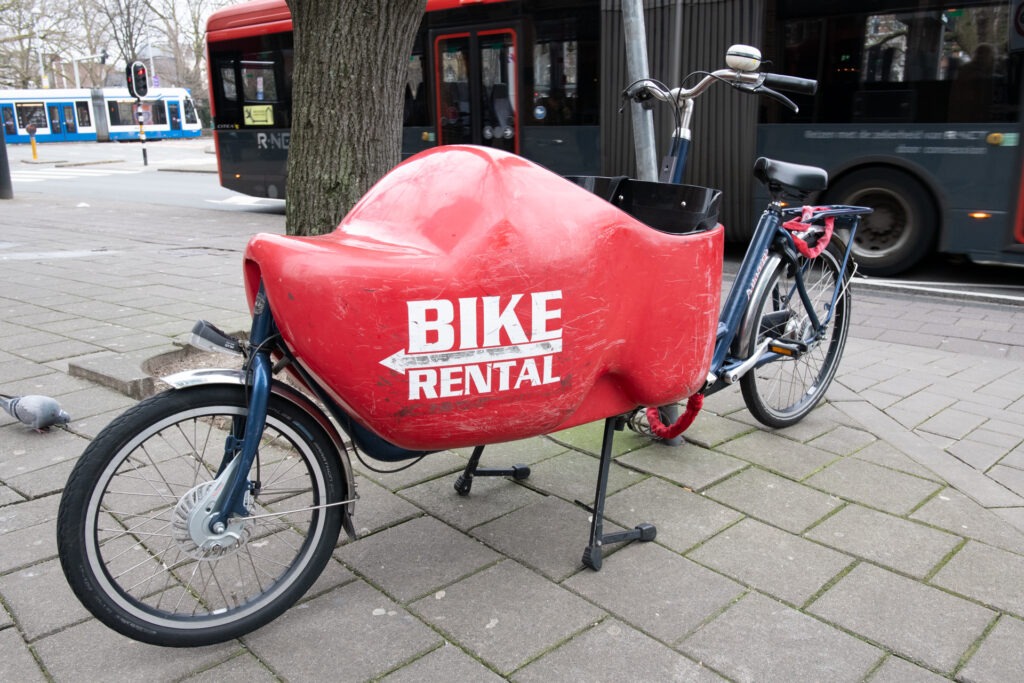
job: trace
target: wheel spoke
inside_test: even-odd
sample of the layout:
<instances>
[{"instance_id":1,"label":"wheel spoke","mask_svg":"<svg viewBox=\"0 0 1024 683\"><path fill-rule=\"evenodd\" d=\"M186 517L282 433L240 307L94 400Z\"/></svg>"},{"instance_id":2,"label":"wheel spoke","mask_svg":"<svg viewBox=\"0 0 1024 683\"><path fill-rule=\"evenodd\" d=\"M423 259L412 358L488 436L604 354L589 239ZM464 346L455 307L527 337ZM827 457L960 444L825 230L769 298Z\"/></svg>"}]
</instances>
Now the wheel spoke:
<instances>
[{"instance_id":1,"label":"wheel spoke","mask_svg":"<svg viewBox=\"0 0 1024 683\"><path fill-rule=\"evenodd\" d=\"M331 556L344 512L340 466L331 457L334 447L312 417L290 405L272 398L252 477L261 480L247 499L249 517L230 517L223 532L215 533L195 517L207 513L199 506L222 459L233 421L248 413L243 387L218 386L168 392L143 402L95 438L76 465L75 486L66 487L58 524L62 565L75 592L96 616L121 633L159 644L206 644L237 636L259 626L302 595ZM88 579L84 582L70 567L81 567Z\"/></svg>"},{"instance_id":2,"label":"wheel spoke","mask_svg":"<svg viewBox=\"0 0 1024 683\"><path fill-rule=\"evenodd\" d=\"M831 380L839 360L849 319L848 309L849 293L844 285L836 302L836 311L831 310L832 298L839 280L838 260L827 250L815 259L802 259L799 271L803 278L808 301L822 328L817 328L798 291L796 278L783 263L774 272L771 288L753 306L760 308L757 338L749 341L746 348L754 348L762 339L775 338L782 342L798 346L806 345L807 350L795 357L780 357L755 369L741 380L745 400L753 415L762 422L773 427L787 426L800 420L818 403Z\"/></svg>"}]
</instances>

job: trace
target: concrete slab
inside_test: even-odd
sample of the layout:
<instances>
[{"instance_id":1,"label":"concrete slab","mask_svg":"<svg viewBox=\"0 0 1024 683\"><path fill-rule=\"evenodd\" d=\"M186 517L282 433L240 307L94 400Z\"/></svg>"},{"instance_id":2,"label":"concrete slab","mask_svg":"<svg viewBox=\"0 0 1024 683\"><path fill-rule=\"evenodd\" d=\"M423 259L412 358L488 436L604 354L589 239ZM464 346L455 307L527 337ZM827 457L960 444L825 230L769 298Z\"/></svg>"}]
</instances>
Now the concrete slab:
<instances>
[{"instance_id":1,"label":"concrete slab","mask_svg":"<svg viewBox=\"0 0 1024 683\"><path fill-rule=\"evenodd\" d=\"M995 619L997 613L973 603L874 566L865 563L857 566L809 607L810 612L846 630L868 639L903 657L944 675L953 672L961 659Z\"/></svg>"},{"instance_id":2,"label":"concrete slab","mask_svg":"<svg viewBox=\"0 0 1024 683\"><path fill-rule=\"evenodd\" d=\"M794 482L754 466L705 491L707 496L751 516L794 533L799 533L827 515L843 504L841 499Z\"/></svg>"},{"instance_id":3,"label":"concrete slab","mask_svg":"<svg viewBox=\"0 0 1024 683\"><path fill-rule=\"evenodd\" d=\"M551 681L585 680L592 681L649 681L710 682L726 680L699 663L694 662L619 620L609 618L513 674L512 681L527 683L547 683Z\"/></svg>"},{"instance_id":4,"label":"concrete slab","mask_svg":"<svg viewBox=\"0 0 1024 683\"><path fill-rule=\"evenodd\" d=\"M428 596L410 605L410 609L465 650L502 674L508 674L601 619L606 615L597 607L512 561L507 560L452 585L435 595Z\"/></svg>"},{"instance_id":5,"label":"concrete slab","mask_svg":"<svg viewBox=\"0 0 1024 683\"><path fill-rule=\"evenodd\" d=\"M741 585L653 543L640 543L619 552L597 572L581 572L565 581L564 585L636 628L665 643L674 643L720 612L745 592Z\"/></svg>"},{"instance_id":6,"label":"concrete slab","mask_svg":"<svg viewBox=\"0 0 1024 683\"><path fill-rule=\"evenodd\" d=\"M875 647L839 630L756 593L749 593L718 618L703 627L679 645L679 650L737 681L860 681L881 659L883 652Z\"/></svg>"},{"instance_id":7,"label":"concrete slab","mask_svg":"<svg viewBox=\"0 0 1024 683\"><path fill-rule=\"evenodd\" d=\"M799 608L853 562L854 558L749 518L747 518L717 535L686 555L689 558L749 586Z\"/></svg>"},{"instance_id":8,"label":"concrete slab","mask_svg":"<svg viewBox=\"0 0 1024 683\"><path fill-rule=\"evenodd\" d=\"M852 504L846 506L805 534L807 538L920 579L924 578L954 550L963 543L963 538L923 525Z\"/></svg>"}]
</instances>

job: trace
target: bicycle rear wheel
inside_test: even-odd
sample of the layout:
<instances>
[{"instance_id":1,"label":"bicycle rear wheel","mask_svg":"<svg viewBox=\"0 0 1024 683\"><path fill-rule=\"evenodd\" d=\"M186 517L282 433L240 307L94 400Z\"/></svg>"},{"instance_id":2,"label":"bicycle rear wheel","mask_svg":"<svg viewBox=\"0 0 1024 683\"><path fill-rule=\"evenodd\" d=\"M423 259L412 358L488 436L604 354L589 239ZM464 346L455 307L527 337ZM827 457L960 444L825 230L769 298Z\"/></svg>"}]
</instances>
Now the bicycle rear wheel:
<instances>
[{"instance_id":1,"label":"bicycle rear wheel","mask_svg":"<svg viewBox=\"0 0 1024 683\"><path fill-rule=\"evenodd\" d=\"M740 379L742 394L748 409L757 420L770 427L781 428L797 423L819 403L835 375L847 338L851 308L851 294L847 286L848 274L839 272L846 247L834 236L827 248L815 259L799 258L798 266L803 275L808 297L820 321L830 313L832 297L838 282L843 281L831 318L822 333L816 336L806 308L797 292L795 274L790 264L781 261L768 275L767 286L752 300L742 327L747 332L740 345L741 357L749 357L763 340L773 338L786 343L807 343L809 349L793 357L779 356L774 360L750 371Z\"/></svg>"},{"instance_id":2,"label":"bicycle rear wheel","mask_svg":"<svg viewBox=\"0 0 1024 683\"><path fill-rule=\"evenodd\" d=\"M253 485L244 502L250 516L231 518L222 539L191 527L192 512L205 496L224 457L226 440L234 425L248 414L245 390L242 386L204 386L165 392L138 404L103 430L84 452L70 477L60 504L57 528L60 561L70 585L83 604L108 627L137 640L163 646L201 646L236 638L269 622L298 600L320 574L337 542L343 514L339 503L346 488L333 444L313 418L291 404L272 395L256 461L248 476Z\"/></svg>"}]
</instances>

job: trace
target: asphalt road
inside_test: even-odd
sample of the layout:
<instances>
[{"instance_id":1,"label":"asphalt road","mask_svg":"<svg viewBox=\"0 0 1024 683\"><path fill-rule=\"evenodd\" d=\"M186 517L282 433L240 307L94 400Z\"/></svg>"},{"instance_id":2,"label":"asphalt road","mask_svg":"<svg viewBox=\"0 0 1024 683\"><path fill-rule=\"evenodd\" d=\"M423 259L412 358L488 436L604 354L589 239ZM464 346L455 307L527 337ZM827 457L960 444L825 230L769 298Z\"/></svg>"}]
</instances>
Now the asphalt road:
<instances>
[{"instance_id":1,"label":"asphalt road","mask_svg":"<svg viewBox=\"0 0 1024 683\"><path fill-rule=\"evenodd\" d=\"M33 159L29 145L9 145L7 149L15 194L55 194L79 198L84 202L94 199L125 199L158 205L284 214L284 201L249 197L220 187L211 139L149 141L145 146L145 165L143 161L143 146L138 143L62 143L37 146L37 158ZM858 285L880 290L916 291L966 300L995 300L1024 305L1024 268L973 264L961 258L936 255L898 278L866 278ZM742 256L742 246L731 244L727 251L726 271L735 270Z\"/></svg>"}]
</instances>

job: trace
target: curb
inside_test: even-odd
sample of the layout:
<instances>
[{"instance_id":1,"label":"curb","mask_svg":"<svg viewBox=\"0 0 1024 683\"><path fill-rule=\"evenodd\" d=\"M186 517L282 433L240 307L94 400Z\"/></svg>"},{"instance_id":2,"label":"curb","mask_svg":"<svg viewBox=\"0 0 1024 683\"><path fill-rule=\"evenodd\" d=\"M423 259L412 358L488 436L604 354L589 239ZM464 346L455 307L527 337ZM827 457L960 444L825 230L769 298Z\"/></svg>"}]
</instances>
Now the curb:
<instances>
[{"instance_id":1,"label":"curb","mask_svg":"<svg viewBox=\"0 0 1024 683\"><path fill-rule=\"evenodd\" d=\"M96 356L69 363L68 372L70 376L88 380L116 391L137 400L141 400L156 393L158 379L148 374L144 367L157 358L184 351L178 344L168 344L125 354L111 353Z\"/></svg>"},{"instance_id":2,"label":"curb","mask_svg":"<svg viewBox=\"0 0 1024 683\"><path fill-rule=\"evenodd\" d=\"M61 168L93 165L97 165L117 163L124 163L125 159L105 159L107 160L83 161L78 161L74 162L62 161L54 162L55 167Z\"/></svg>"},{"instance_id":3,"label":"curb","mask_svg":"<svg viewBox=\"0 0 1024 683\"><path fill-rule=\"evenodd\" d=\"M857 288L872 290L878 293L911 294L935 298L974 303L994 303L1013 306L1024 306L1024 296L1005 295L990 293L948 289L942 286L908 282L900 282L888 280L880 281L859 277L853 279L853 285Z\"/></svg>"}]
</instances>

